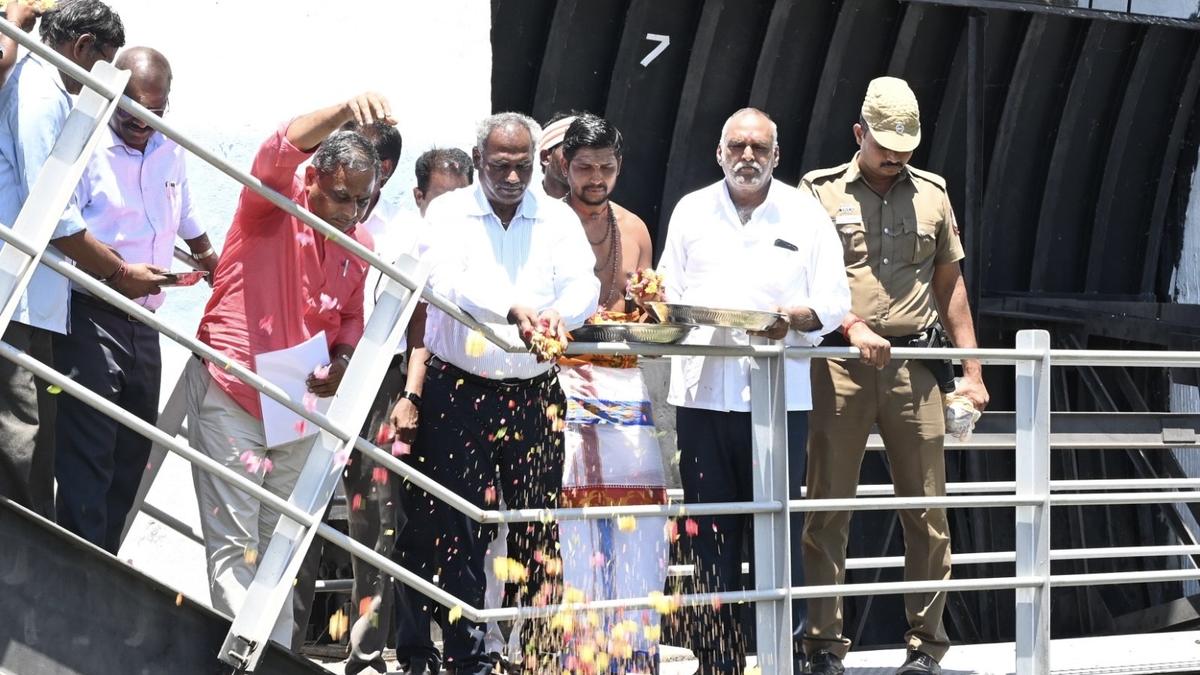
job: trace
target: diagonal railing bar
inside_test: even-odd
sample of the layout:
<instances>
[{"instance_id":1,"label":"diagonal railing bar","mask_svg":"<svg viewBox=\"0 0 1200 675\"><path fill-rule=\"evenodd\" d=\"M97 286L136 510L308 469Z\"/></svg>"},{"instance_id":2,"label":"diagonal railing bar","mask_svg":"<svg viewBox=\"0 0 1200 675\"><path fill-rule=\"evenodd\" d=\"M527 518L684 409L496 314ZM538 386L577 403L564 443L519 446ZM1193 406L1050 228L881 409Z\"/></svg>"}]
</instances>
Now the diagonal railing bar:
<instances>
[{"instance_id":1,"label":"diagonal railing bar","mask_svg":"<svg viewBox=\"0 0 1200 675\"><path fill-rule=\"evenodd\" d=\"M29 355L0 340L0 357L30 371L37 376L95 409L118 421L140 435L171 450L202 470L221 478L240 490L253 496L289 518L306 527L318 526L318 534L343 549L353 553L447 606L462 605L465 613L470 608L455 596L428 582L383 556L323 523L319 517L309 515L282 498L273 494L204 454L123 409L70 378Z\"/></svg>"}]
</instances>

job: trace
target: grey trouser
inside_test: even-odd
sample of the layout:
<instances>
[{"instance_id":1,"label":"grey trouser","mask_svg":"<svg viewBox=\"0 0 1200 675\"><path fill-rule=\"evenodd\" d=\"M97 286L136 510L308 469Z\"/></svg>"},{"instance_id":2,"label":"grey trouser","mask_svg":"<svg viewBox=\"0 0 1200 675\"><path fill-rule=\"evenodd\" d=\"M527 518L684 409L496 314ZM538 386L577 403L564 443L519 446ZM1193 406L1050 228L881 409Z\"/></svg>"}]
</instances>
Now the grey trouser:
<instances>
[{"instance_id":1,"label":"grey trouser","mask_svg":"<svg viewBox=\"0 0 1200 675\"><path fill-rule=\"evenodd\" d=\"M289 498L306 460L311 437L272 448L266 448L262 422L245 411L213 381L204 364L197 359L190 359L185 369L188 392L188 432L191 445L223 465L285 500ZM256 571L257 560L266 549L280 514L269 507L261 507L258 499L195 467L193 473L207 558L207 568L213 607L232 617L241 609ZM289 596L269 638L289 648L292 636L292 600ZM254 470L240 457L247 452L272 461L272 468Z\"/></svg>"},{"instance_id":2,"label":"grey trouser","mask_svg":"<svg viewBox=\"0 0 1200 675\"><path fill-rule=\"evenodd\" d=\"M54 438L56 397L47 390L48 383L33 376L32 372L18 367L6 359L0 359L0 497L5 497L51 520L55 518L54 495ZM4 332L3 342L53 367L52 334L48 331L12 321Z\"/></svg>"}]
</instances>

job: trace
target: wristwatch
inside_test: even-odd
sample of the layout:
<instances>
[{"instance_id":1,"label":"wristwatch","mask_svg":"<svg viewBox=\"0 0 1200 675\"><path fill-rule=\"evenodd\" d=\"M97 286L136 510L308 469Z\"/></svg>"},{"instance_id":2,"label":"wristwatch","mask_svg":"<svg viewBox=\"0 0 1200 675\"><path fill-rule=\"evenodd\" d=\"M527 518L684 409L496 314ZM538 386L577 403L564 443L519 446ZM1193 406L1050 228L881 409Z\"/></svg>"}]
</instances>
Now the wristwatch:
<instances>
[{"instance_id":1,"label":"wristwatch","mask_svg":"<svg viewBox=\"0 0 1200 675\"><path fill-rule=\"evenodd\" d=\"M422 400L421 396L413 392L405 390L401 394L400 398L406 399L413 403L416 408L420 409L422 404Z\"/></svg>"}]
</instances>

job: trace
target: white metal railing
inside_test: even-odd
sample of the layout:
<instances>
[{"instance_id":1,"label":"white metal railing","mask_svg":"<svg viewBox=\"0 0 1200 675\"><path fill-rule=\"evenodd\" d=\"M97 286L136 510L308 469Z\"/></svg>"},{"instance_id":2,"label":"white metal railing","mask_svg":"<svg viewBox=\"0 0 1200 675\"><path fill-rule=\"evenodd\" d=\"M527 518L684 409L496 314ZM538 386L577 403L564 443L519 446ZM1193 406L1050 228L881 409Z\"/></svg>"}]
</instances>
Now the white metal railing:
<instances>
[{"instance_id":1,"label":"white metal railing","mask_svg":"<svg viewBox=\"0 0 1200 675\"><path fill-rule=\"evenodd\" d=\"M1017 592L1017 673L1049 673L1049 592L1052 587L1200 579L1200 570L1052 575L1051 561L1196 554L1200 546L1158 546L1055 550L1049 548L1050 509L1056 505L1171 503L1200 500L1200 492L1179 490L1200 487L1200 479L1049 481L1048 461L1051 448L1049 391L1051 364L1200 367L1200 352L1160 352L1051 350L1045 331L1021 331L1015 349L894 349L894 359L978 359L986 363L1017 366L1017 480L950 486L948 497L889 497L890 486L866 486L857 499L792 500L787 493L786 412L783 390L785 357L857 357L854 348L797 348L765 343L742 347L573 344L569 353L751 356L755 501L731 504L689 504L561 509L494 510L476 507L357 434L365 414L361 401L350 395L347 416L310 412L269 382L177 330L40 245L67 201L61 194L27 206L35 226L18 230L0 226L0 238L22 259L11 266L0 253L0 271L18 276L0 291L7 306L22 292L29 259L38 261L231 373L319 428L311 456L330 455L333 448L355 448L480 523L609 518L619 516L673 516L739 513L755 517L757 586L754 590L677 596L672 601L680 606L728 602L757 602L759 662L765 672L791 674L791 601L810 597L1010 589ZM789 513L822 510L848 511L911 508L1014 507L1017 532L1015 551L954 555L955 563L1014 562L1015 575L1005 577L791 587ZM562 606L485 609L474 607L321 522L320 515L338 476L314 460L310 481L303 474L290 500L281 499L177 439L173 433L147 424L27 354L0 343L0 356L25 368L203 470L221 478L284 514L272 543L254 581L263 593L240 609L219 658L240 668L254 669L270 626L292 584L287 579L313 536L320 536L476 622L552 615L561 611L655 606L656 598L628 598ZM193 142L165 121L121 94L112 77L104 82L65 60L2 19L0 30L205 160L377 268L393 282L367 328L367 346L356 353L347 376L360 375L370 384L370 370L398 339L397 325L406 324L418 295L510 352L524 350L426 288L414 260L392 265L287 199ZM901 558L853 558L848 565L858 569L898 566ZM107 122L113 106L85 116L93 131ZM70 159L76 164L87 162L88 147L81 143ZM1102 490L1097 493L1061 494L1060 490ZM0 315L0 331L9 317Z\"/></svg>"}]
</instances>

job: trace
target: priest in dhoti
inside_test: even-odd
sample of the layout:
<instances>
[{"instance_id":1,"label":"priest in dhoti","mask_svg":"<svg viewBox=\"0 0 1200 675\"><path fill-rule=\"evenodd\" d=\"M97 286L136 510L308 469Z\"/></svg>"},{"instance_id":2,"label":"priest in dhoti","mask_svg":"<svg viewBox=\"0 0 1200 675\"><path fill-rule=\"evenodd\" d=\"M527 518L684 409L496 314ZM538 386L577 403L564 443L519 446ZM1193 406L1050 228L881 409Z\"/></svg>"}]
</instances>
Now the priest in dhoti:
<instances>
[{"instance_id":1,"label":"priest in dhoti","mask_svg":"<svg viewBox=\"0 0 1200 675\"><path fill-rule=\"evenodd\" d=\"M649 397L635 356L582 356L560 359L560 381L568 399L562 507L666 504L666 473L656 436ZM563 140L563 167L570 189L566 202L576 211L596 258L594 270L600 281L599 311L592 322L637 320L637 307L627 299L627 281L634 277L636 293L647 289L636 283L639 271L651 267L651 242L645 222L609 199L620 170L622 152L620 132L606 120L586 113L573 120ZM664 588L668 553L667 517L625 517L593 520L567 520L560 522L565 600L602 600L644 597ZM653 609L629 609L583 614L571 624L563 666L569 669L584 668L588 659L599 671L615 665L615 672L649 672L656 669L660 615Z\"/></svg>"}]
</instances>

